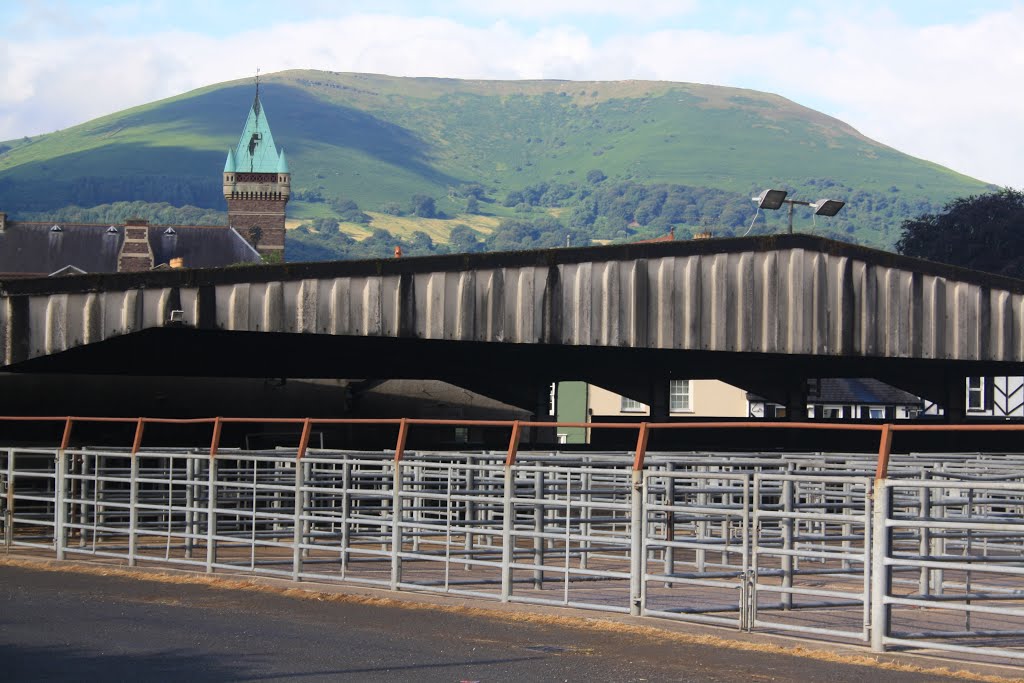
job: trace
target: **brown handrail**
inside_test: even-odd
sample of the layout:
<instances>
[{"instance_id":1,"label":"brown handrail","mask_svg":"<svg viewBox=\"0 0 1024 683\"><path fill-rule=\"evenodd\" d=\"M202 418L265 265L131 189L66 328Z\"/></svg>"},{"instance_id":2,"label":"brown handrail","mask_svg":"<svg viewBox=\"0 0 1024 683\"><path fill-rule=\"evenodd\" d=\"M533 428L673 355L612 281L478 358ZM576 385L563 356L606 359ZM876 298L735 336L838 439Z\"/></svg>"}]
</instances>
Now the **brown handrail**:
<instances>
[{"instance_id":1,"label":"brown handrail","mask_svg":"<svg viewBox=\"0 0 1024 683\"><path fill-rule=\"evenodd\" d=\"M506 427L512 429L505 464L515 464L523 427L637 430L637 444L634 457L634 469L643 469L651 430L707 429L777 429L878 432L880 436L876 478L883 479L887 476L894 432L1024 432L1024 424L853 424L798 422L725 422L715 421L662 423L656 422L627 423L523 421L519 420L481 420L414 418L328 418L234 417L174 418L83 416L0 416L0 422L64 422L60 448L67 450L75 423L134 423L136 427L131 450L134 456L140 449L146 424L213 424L209 457L216 458L224 424L289 424L302 425L296 458L301 459L307 451L313 425L393 425L399 427L394 459L399 462L403 457L410 426Z\"/></svg>"}]
</instances>

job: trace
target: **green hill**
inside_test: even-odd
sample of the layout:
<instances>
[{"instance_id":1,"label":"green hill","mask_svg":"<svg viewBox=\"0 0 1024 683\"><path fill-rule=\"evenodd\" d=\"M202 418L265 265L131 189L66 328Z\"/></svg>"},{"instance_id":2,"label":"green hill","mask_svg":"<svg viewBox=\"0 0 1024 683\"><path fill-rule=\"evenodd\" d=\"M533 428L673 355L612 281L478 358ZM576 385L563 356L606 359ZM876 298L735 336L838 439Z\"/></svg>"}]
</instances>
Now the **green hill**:
<instances>
[{"instance_id":1,"label":"green hill","mask_svg":"<svg viewBox=\"0 0 1024 683\"><path fill-rule=\"evenodd\" d=\"M377 212L389 202L407 206L413 193L434 196L439 210L449 216L465 212L466 200L456 189L475 182L483 186L482 213L512 217L515 208L503 206L509 193L540 182L585 185L588 171L599 168L613 182L672 184L728 191L749 208L751 193L768 186L786 186L809 201L825 193L850 202L850 208L827 225L865 243L890 246L902 218L938 208L949 199L989 189L987 184L872 141L843 122L771 94L724 87L666 82L473 81L290 70L266 76L260 94L277 142L287 150L295 194L288 210L293 219L332 216L331 200L354 199L363 211ZM0 209L13 214L136 200L223 209L220 175L226 149L236 141L253 94L252 82L234 80L107 116L51 134L2 143L0 157ZM769 217L776 230L783 211Z\"/></svg>"}]
</instances>

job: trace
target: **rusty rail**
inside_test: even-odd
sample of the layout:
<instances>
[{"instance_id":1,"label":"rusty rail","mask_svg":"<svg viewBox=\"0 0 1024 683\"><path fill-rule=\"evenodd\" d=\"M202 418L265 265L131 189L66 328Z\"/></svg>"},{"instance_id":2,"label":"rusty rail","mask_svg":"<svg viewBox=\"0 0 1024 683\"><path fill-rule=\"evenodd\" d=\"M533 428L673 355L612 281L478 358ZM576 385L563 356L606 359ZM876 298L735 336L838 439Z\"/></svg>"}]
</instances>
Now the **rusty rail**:
<instances>
[{"instance_id":1,"label":"rusty rail","mask_svg":"<svg viewBox=\"0 0 1024 683\"><path fill-rule=\"evenodd\" d=\"M395 460L402 460L410 428L417 426L446 426L507 428L511 431L507 455L507 465L515 463L523 428L571 428L637 430L634 464L635 469L643 469L647 445L652 430L753 429L770 429L877 432L880 438L876 471L876 479L884 479L887 474L894 434L898 432L1024 432L1024 424L963 424L955 425L887 423L879 424L822 424L806 422L717 422L713 421L660 423L654 422L626 423L441 419L413 418L387 418L235 417L177 418L77 416L0 416L0 422L45 422L64 423L60 449L69 447L75 423L112 423L135 424L136 428L131 448L134 455L141 447L146 424L192 425L209 424L213 427L210 445L210 458L216 458L219 449L223 426L231 424L285 424L301 426L297 455L303 457L308 448L311 431L314 426L346 425L394 425L399 429L395 447Z\"/></svg>"}]
</instances>

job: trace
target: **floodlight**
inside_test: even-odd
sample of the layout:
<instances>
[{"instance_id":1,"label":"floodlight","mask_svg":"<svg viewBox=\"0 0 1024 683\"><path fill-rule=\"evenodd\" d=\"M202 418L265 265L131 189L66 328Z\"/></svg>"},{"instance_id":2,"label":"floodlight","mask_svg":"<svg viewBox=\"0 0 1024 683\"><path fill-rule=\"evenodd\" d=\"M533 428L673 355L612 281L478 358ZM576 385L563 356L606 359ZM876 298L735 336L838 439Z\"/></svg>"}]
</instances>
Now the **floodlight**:
<instances>
[{"instance_id":1,"label":"floodlight","mask_svg":"<svg viewBox=\"0 0 1024 683\"><path fill-rule=\"evenodd\" d=\"M757 202L759 208L769 210L776 210L780 208L784 202L788 193L784 190L766 189L757 197L751 199Z\"/></svg>"},{"instance_id":2,"label":"floodlight","mask_svg":"<svg viewBox=\"0 0 1024 683\"><path fill-rule=\"evenodd\" d=\"M815 215L820 215L828 217L834 216L844 207L845 203L841 201L828 199L820 199L816 202L810 204L810 208L812 208Z\"/></svg>"}]
</instances>

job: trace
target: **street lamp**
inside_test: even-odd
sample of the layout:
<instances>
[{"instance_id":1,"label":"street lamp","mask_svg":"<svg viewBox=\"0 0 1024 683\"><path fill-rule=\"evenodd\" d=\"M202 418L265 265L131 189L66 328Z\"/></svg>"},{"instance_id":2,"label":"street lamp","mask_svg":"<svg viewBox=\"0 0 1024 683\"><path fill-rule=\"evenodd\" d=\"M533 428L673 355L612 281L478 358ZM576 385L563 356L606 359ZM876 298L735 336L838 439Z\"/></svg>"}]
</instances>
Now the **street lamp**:
<instances>
[{"instance_id":1,"label":"street lamp","mask_svg":"<svg viewBox=\"0 0 1024 683\"><path fill-rule=\"evenodd\" d=\"M827 217L835 216L844 206L845 202L829 199L820 199L815 202L810 202L791 199L787 199L787 190L766 189L758 196L751 199L758 203L758 209L775 210L781 208L782 204L788 204L788 233L793 234L793 206L797 204L811 207L815 215L821 215Z\"/></svg>"}]
</instances>

